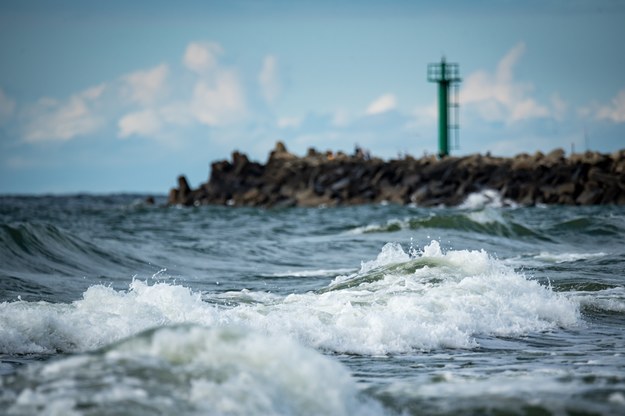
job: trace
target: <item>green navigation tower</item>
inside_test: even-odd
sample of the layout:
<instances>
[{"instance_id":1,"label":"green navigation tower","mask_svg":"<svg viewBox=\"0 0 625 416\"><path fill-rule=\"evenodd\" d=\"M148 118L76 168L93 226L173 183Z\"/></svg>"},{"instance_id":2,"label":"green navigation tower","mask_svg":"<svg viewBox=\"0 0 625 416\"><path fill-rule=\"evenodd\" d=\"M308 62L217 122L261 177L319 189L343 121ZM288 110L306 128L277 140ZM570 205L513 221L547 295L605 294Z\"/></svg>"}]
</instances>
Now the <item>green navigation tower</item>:
<instances>
[{"instance_id":1,"label":"green navigation tower","mask_svg":"<svg viewBox=\"0 0 625 416\"><path fill-rule=\"evenodd\" d=\"M444 56L440 63L432 64L428 64L428 81L438 83L439 132L439 157L443 158L449 154L450 145L449 142L449 133L452 128L455 132L455 146L458 147L458 130L459 126L458 121L459 114L458 87L461 80L459 76L459 71L458 64L452 63L446 63ZM455 109L452 113L453 120L450 120L449 113L450 108ZM452 92L450 101L450 87Z\"/></svg>"}]
</instances>

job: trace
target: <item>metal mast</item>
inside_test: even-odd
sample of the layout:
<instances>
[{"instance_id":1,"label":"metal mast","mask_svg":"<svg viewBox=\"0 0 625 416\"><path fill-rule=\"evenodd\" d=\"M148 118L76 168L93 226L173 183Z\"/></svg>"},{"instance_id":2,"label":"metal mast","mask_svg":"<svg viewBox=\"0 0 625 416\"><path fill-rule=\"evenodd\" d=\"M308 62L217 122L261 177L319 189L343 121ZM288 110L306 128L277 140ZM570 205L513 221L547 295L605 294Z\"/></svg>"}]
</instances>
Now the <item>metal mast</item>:
<instances>
[{"instance_id":1,"label":"metal mast","mask_svg":"<svg viewBox=\"0 0 625 416\"><path fill-rule=\"evenodd\" d=\"M460 81L458 64L454 63L446 63L444 56L439 64L428 64L428 82L438 82L439 131L439 157L443 158L449 154L450 145L449 140L449 130L455 129L455 146L458 146L459 113L458 88ZM450 124L450 108L455 109L451 114L452 119ZM450 98L450 87L453 91L453 95Z\"/></svg>"}]
</instances>

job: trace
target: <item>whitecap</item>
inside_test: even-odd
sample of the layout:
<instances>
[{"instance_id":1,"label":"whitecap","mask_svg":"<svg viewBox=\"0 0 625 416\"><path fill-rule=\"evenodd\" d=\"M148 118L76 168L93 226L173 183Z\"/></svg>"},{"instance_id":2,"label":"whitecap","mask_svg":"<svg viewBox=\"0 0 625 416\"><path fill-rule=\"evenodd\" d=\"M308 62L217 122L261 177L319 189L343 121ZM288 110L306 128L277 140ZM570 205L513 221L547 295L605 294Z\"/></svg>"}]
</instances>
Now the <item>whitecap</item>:
<instances>
[{"instance_id":1,"label":"whitecap","mask_svg":"<svg viewBox=\"0 0 625 416\"><path fill-rule=\"evenodd\" d=\"M519 206L514 201L503 198L501 194L498 191L490 189L486 189L481 191L469 194L459 207L460 209L473 210L480 210L488 207L492 208L513 207Z\"/></svg>"},{"instance_id":2,"label":"whitecap","mask_svg":"<svg viewBox=\"0 0 625 416\"><path fill-rule=\"evenodd\" d=\"M525 276L482 250L442 250L438 242L434 241L421 250L408 253L397 243L386 244L375 259L363 262L358 273L337 277L326 289L316 292L296 293L285 296L249 291L222 294L198 293L184 286L162 282L150 284L135 279L126 292L103 286L91 286L80 300L67 304L53 304L42 302L13 302L0 304L0 353L43 353L85 351L106 345L149 328L181 323L189 323L211 326L235 325L254 329L273 336L287 336L311 347L332 352L377 355L400 353L441 348L475 348L479 336L519 336L533 332L577 325L579 321L578 303Z\"/></svg>"},{"instance_id":3,"label":"whitecap","mask_svg":"<svg viewBox=\"0 0 625 416\"><path fill-rule=\"evenodd\" d=\"M586 260L590 259L603 257L607 255L607 254L603 252L591 253L552 253L544 251L534 257L534 258L541 261L549 263L564 263L573 262L581 260Z\"/></svg>"},{"instance_id":4,"label":"whitecap","mask_svg":"<svg viewBox=\"0 0 625 416\"><path fill-rule=\"evenodd\" d=\"M569 295L571 299L576 300L581 306L596 310L621 313L625 312L625 288L621 287L616 287L597 291L583 291L573 292Z\"/></svg>"},{"instance_id":5,"label":"whitecap","mask_svg":"<svg viewBox=\"0 0 625 416\"><path fill-rule=\"evenodd\" d=\"M89 409L89 413L128 414L313 415L383 414L380 405L361 396L356 384L345 367L315 351L300 345L285 337L267 336L248 329L233 327L210 328L187 325L161 328L141 333L101 350L28 367L7 381L3 387L12 393L14 400L8 412L12 414L81 414L84 409Z\"/></svg>"}]
</instances>

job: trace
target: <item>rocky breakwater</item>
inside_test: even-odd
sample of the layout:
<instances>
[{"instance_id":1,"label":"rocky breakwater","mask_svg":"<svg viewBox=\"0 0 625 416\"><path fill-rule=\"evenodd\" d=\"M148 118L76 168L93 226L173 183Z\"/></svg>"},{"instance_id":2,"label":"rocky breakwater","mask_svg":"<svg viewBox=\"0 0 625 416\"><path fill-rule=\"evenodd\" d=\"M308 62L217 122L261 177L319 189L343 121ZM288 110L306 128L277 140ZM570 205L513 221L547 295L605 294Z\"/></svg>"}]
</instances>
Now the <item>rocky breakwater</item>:
<instances>
[{"instance_id":1,"label":"rocky breakwater","mask_svg":"<svg viewBox=\"0 0 625 416\"><path fill-rule=\"evenodd\" d=\"M427 206L454 206L460 204L472 193L488 190L497 190L503 198L523 205L550 204L584 205L607 204L625 205L625 150L607 154L588 152L565 157L565 151L557 149L549 153L521 154L511 158L504 158L478 154L461 157L448 157L441 159L431 156L417 159L409 156L401 159L387 161L377 158L369 158L360 150L353 155L325 153L310 149L305 157L300 157L288 152L284 144L278 142L266 164L250 161L244 153L234 152L231 160L213 162L209 181L194 189L190 188L184 175L178 178L178 187L170 191L169 204L195 205L208 204L273 207L304 206L329 206L386 202Z\"/></svg>"}]
</instances>

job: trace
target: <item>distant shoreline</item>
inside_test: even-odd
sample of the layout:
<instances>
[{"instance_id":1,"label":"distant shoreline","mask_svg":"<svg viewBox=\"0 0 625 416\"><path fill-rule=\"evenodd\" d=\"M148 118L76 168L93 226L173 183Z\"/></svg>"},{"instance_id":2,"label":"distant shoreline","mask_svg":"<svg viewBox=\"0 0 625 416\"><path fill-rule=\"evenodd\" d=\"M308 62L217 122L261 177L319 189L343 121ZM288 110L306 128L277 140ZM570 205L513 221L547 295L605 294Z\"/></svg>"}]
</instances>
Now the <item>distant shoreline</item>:
<instances>
[{"instance_id":1,"label":"distant shoreline","mask_svg":"<svg viewBox=\"0 0 625 416\"><path fill-rule=\"evenodd\" d=\"M231 160L213 162L209 181L194 189L190 188L184 175L178 178L178 187L170 190L168 200L169 205L212 205L278 207L302 206L306 207L351 205L387 202L423 206L458 206L472 193L490 190L497 191L503 199L522 205L550 204L569 205L625 205L625 149L609 154L589 152L567 156L561 148L548 153L522 154L508 158L477 154L439 159L431 155L417 159L409 156L402 159L383 161L358 150L354 155L322 153L311 148L303 158L288 152L283 143L278 141L266 164L250 161L245 154L235 151Z\"/></svg>"}]
</instances>

